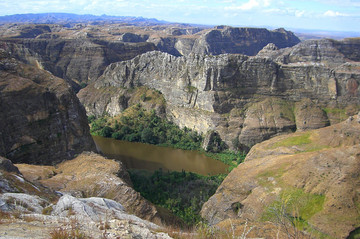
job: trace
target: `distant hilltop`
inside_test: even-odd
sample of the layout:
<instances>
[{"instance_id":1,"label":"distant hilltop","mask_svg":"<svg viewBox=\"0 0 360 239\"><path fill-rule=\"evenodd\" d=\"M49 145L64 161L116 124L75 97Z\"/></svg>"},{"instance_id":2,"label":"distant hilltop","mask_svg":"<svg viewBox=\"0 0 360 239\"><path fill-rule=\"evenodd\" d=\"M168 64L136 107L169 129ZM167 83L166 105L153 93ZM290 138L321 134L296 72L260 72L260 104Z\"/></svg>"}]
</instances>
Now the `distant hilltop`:
<instances>
[{"instance_id":1,"label":"distant hilltop","mask_svg":"<svg viewBox=\"0 0 360 239\"><path fill-rule=\"evenodd\" d=\"M44 13L34 14L30 13L28 14L19 14L3 16L0 16L0 24L11 23L20 23L53 24L76 23L95 22L104 23L102 22L113 23L125 23L137 25L151 25L168 24L168 22L155 19L156 18L148 18L129 16L113 16L103 15L99 16L87 14L86 15L82 15L67 13Z\"/></svg>"}]
</instances>

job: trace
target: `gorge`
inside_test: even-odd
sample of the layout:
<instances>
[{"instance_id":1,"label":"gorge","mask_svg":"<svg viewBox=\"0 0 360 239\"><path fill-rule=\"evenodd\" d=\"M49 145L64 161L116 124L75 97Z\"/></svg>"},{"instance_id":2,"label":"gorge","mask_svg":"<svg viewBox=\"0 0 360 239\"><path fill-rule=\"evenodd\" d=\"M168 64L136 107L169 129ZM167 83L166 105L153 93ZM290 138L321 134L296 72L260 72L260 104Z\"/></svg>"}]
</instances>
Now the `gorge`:
<instances>
[{"instance_id":1,"label":"gorge","mask_svg":"<svg viewBox=\"0 0 360 239\"><path fill-rule=\"evenodd\" d=\"M317 238L346 238L360 228L359 156L360 122L360 38L337 40L325 39L300 41L293 33L282 29L273 30L222 26L206 27L171 24L150 23L141 25L134 24L77 22L69 24L20 24L8 23L0 26L0 219L1 237L22 235L17 229L23 222L35 238L45 238L57 228L87 233L92 232L94 236L141 238L168 238L177 236L167 231L166 226L183 225L182 221L166 209L153 204L133 189L134 185L123 163L98 155L90 131L88 117L109 119L99 129L110 128L112 133L133 130L130 126L140 114L152 114L157 117L151 124L158 126L161 119L187 132L202 135L202 151L248 152L245 161L228 174L212 196L201 205L201 217L209 223L199 224L198 230L212 230L213 238L232 231L240 236L248 224L252 227L249 237L286 238L292 233ZM189 185L201 188L203 181L214 187L215 183L209 179L192 176L184 172L184 178L195 178ZM168 131L157 131L144 123L142 130L165 137ZM216 161L216 172L222 172L224 165ZM286 222L295 223L287 232L283 226ZM164 123L170 134L176 130ZM72 219L77 219L77 226L71 225ZM107 147L111 146L108 139L103 139ZM139 142L147 136L137 135ZM24 222L32 217L34 222ZM48 219L55 224L45 224ZM194 134L195 141L200 139Z\"/></svg>"}]
</instances>

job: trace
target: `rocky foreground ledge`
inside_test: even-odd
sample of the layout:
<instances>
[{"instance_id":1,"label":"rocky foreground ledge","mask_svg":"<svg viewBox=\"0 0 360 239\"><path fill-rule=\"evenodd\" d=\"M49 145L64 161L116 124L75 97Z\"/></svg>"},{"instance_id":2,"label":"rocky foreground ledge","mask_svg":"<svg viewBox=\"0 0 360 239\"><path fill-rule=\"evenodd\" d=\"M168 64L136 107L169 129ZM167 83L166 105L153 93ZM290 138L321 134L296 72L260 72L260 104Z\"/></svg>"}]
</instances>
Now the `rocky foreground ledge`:
<instances>
[{"instance_id":1,"label":"rocky foreground ledge","mask_svg":"<svg viewBox=\"0 0 360 239\"><path fill-rule=\"evenodd\" d=\"M162 233L162 228L152 222L160 223L161 220L155 207L143 198L129 186L127 173L120 163L106 159L94 153L83 153L73 160L65 162L54 167L20 164L16 167L7 159L0 157L0 238L50 238L52 234L68 233L73 235L94 238L170 238L166 233Z\"/></svg>"}]
</instances>

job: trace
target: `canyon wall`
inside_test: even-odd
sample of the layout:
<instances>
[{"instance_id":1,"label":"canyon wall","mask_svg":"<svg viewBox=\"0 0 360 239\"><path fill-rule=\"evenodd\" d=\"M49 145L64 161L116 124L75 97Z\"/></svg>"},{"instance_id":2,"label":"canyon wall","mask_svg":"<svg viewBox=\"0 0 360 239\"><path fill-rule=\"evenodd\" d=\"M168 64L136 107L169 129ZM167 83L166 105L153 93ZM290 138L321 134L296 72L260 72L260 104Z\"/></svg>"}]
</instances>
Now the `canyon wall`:
<instances>
[{"instance_id":1,"label":"canyon wall","mask_svg":"<svg viewBox=\"0 0 360 239\"><path fill-rule=\"evenodd\" d=\"M235 146L233 142L238 141L240 147L247 149L253 145L279 133L323 127L329 124L331 115L325 113L322 109L327 107L342 108L359 105L360 63L349 59L349 54L338 51L339 45L347 45L347 41L319 40L303 42L291 48L279 49L273 44L269 44L254 57L236 54L225 54L217 56L191 54L185 57L177 57L166 53L154 51L143 54L131 60L114 63L108 66L102 75L90 86L82 90L78 95L88 112L97 116L107 113L113 115L115 111L111 111L110 102L115 105L123 99L118 92L140 86L146 86L162 92L167 104L167 116L178 125L188 127L204 133L210 130L216 130L230 147ZM90 104L84 96L90 93L99 95L99 102L94 101ZM105 99L100 97L103 92L109 92L111 88L113 93ZM99 104L103 104L102 110L92 110Z\"/></svg>"},{"instance_id":2,"label":"canyon wall","mask_svg":"<svg viewBox=\"0 0 360 239\"><path fill-rule=\"evenodd\" d=\"M86 113L72 89L63 79L58 78L43 70L22 63L16 60L3 49L0 49L0 147L0 155L4 156L10 159L15 163L53 164L71 158L85 150L94 150L95 146L89 132L89 127L87 122Z\"/></svg>"}]
</instances>

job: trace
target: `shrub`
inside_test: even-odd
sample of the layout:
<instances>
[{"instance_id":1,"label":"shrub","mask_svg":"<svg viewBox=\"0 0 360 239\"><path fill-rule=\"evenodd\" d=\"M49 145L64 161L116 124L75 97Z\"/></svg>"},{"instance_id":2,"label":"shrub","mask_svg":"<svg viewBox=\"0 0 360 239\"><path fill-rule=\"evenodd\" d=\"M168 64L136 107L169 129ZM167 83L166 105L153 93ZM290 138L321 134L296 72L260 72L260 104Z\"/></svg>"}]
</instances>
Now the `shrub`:
<instances>
[{"instance_id":1,"label":"shrub","mask_svg":"<svg viewBox=\"0 0 360 239\"><path fill-rule=\"evenodd\" d=\"M103 137L111 137L112 133L113 133L113 129L111 127L107 126L106 126L100 130L99 135Z\"/></svg>"}]
</instances>

